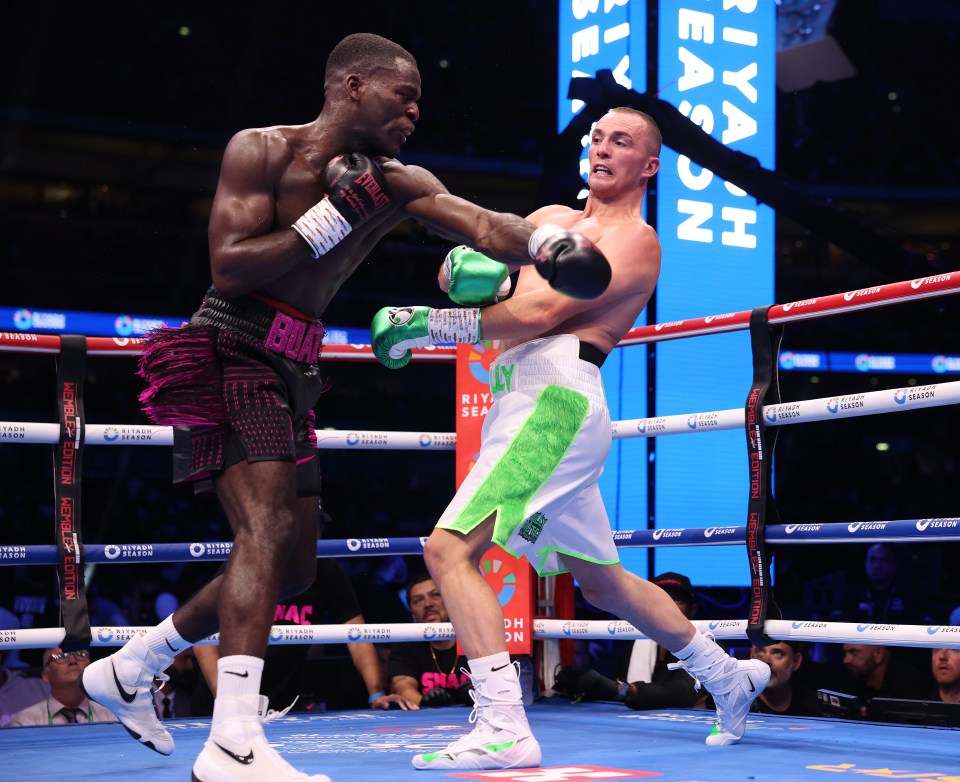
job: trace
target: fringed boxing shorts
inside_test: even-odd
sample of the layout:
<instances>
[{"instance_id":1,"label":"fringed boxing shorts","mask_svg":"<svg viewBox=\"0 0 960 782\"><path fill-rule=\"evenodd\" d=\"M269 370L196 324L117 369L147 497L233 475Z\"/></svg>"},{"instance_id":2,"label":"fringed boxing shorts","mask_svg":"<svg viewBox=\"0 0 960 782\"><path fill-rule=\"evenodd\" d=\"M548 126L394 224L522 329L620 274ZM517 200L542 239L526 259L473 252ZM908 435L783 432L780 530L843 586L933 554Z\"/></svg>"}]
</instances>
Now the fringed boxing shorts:
<instances>
[{"instance_id":1,"label":"fringed boxing shorts","mask_svg":"<svg viewBox=\"0 0 960 782\"><path fill-rule=\"evenodd\" d=\"M149 334L141 354L139 374L149 384L139 398L152 423L174 427L174 482L196 481L198 491L208 490L215 474L242 461L291 461L296 463L297 491L300 496L320 495L320 483L313 410L324 388L318 366L324 333L323 325L278 302L254 294L227 301L212 287L189 323L177 329L163 327Z\"/></svg>"},{"instance_id":2,"label":"fringed boxing shorts","mask_svg":"<svg viewBox=\"0 0 960 782\"><path fill-rule=\"evenodd\" d=\"M478 458L438 523L439 527L467 534L495 513L492 541L517 557L525 556L541 576L566 572L558 555L562 554L600 564L613 564L620 561L597 483L612 441L612 429L597 361L583 360L586 353L575 335L562 335L524 342L498 356L489 371L493 404L483 422Z\"/></svg>"}]
</instances>

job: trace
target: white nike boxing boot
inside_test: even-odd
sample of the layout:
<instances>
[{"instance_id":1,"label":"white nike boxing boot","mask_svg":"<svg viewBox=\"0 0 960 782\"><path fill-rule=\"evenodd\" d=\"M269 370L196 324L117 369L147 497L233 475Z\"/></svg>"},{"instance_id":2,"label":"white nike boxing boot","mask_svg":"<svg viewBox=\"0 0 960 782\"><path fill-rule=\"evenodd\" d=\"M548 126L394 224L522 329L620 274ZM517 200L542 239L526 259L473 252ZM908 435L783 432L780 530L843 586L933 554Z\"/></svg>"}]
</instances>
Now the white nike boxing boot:
<instances>
[{"instance_id":1,"label":"white nike boxing boot","mask_svg":"<svg viewBox=\"0 0 960 782\"><path fill-rule=\"evenodd\" d=\"M667 667L683 667L697 682L698 688L702 684L713 697L717 712L717 719L705 741L708 746L723 746L739 742L744 735L748 713L752 704L767 685L771 674L769 666L760 660L738 660L730 656L710 637L697 632L690 644L675 655L681 661Z\"/></svg>"},{"instance_id":2,"label":"white nike boxing boot","mask_svg":"<svg viewBox=\"0 0 960 782\"><path fill-rule=\"evenodd\" d=\"M242 695L238 696L218 696L215 702L211 733L192 769L192 782L235 782L243 780L256 780L260 782L291 782L295 781L331 782L330 778L322 774L308 775L293 768L270 746L261 724L284 713L267 712L268 699L261 695Z\"/></svg>"},{"instance_id":3,"label":"white nike boxing boot","mask_svg":"<svg viewBox=\"0 0 960 782\"><path fill-rule=\"evenodd\" d=\"M174 748L174 740L158 718L152 692L155 679L168 680L162 672L172 664L173 655L159 654L151 648L141 635L132 639L116 653L91 663L82 673L78 683L88 698L110 709L130 735L152 750L164 755L170 755Z\"/></svg>"},{"instance_id":4,"label":"white nike boxing boot","mask_svg":"<svg viewBox=\"0 0 960 782\"><path fill-rule=\"evenodd\" d=\"M416 769L491 769L535 767L541 763L541 749L530 729L522 704L522 695L518 675L519 667L517 663L509 663L508 654L502 653L507 662L502 669L483 675L469 673L473 686L472 694L475 704L469 720L476 725L474 729L441 751L416 755L411 762Z\"/></svg>"}]
</instances>

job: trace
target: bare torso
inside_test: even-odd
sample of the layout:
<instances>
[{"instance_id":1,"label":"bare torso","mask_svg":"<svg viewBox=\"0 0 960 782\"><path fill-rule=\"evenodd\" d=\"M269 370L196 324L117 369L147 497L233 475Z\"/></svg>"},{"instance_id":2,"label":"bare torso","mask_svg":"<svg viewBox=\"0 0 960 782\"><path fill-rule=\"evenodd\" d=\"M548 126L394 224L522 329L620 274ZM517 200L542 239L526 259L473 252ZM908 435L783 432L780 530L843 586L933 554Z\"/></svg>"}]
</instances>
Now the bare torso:
<instances>
[{"instance_id":1,"label":"bare torso","mask_svg":"<svg viewBox=\"0 0 960 782\"><path fill-rule=\"evenodd\" d=\"M343 142L315 122L307 125L274 127L241 131L227 147L210 221L209 236L214 283L228 298L258 290L285 302L309 316L320 317L335 294L383 236L401 221L412 217L454 241L472 243L507 261L529 262L525 244L534 226L517 216L491 212L450 194L431 172L415 166L407 166L394 159L379 159L394 199L320 258L313 258L306 243L289 227L305 212L325 196L323 173L328 162L343 151Z\"/></svg>"},{"instance_id":2,"label":"bare torso","mask_svg":"<svg viewBox=\"0 0 960 782\"><path fill-rule=\"evenodd\" d=\"M631 328L652 294L659 267L659 246L652 229L641 219L629 216L588 214L584 211L557 206L541 209L528 219L537 224L551 223L581 233L604 251L613 271L614 278L609 293L594 301L580 301L569 309L569 314L539 335L543 337L570 333L608 354ZM643 244L638 244L636 257L610 246L609 237L625 229L641 232L648 242L656 245L655 257L645 257ZM525 268L520 271L514 295L518 296L550 288L548 282L532 268ZM529 338L505 338L500 341L502 351L524 342Z\"/></svg>"}]
</instances>

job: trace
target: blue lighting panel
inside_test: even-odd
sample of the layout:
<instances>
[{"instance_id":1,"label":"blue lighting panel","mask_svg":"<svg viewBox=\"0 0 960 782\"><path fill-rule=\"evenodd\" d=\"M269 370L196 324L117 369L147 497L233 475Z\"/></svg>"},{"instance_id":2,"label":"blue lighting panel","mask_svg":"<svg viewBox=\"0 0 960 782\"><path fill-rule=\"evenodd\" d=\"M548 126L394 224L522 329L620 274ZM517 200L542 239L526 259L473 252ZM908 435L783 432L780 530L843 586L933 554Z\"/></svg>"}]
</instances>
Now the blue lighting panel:
<instances>
[{"instance_id":1,"label":"blue lighting panel","mask_svg":"<svg viewBox=\"0 0 960 782\"><path fill-rule=\"evenodd\" d=\"M663 249L662 273L657 291L657 320L661 322L745 310L774 302L774 211L673 150L664 147L658 179L657 226ZM660 96L725 145L757 158L763 167L774 168L776 4L757 0L729 0L721 4L707 0L660 0L658 72ZM683 437L665 437L657 440L655 523L657 528L739 525L746 523L747 463L744 432L716 432ZM749 338L747 332L665 342L657 346L656 399L658 416L743 407L752 379ZM697 584L718 586L749 584L747 557L742 548L699 548L656 550L656 570L688 573Z\"/></svg>"},{"instance_id":2,"label":"blue lighting panel","mask_svg":"<svg viewBox=\"0 0 960 782\"><path fill-rule=\"evenodd\" d=\"M642 92L646 89L646 0L621 0L617 2L591 2L583 0L562 0L559 4L558 132L562 131L582 108L582 103L566 98L570 80L579 77L594 77L598 70L610 69L619 83ZM643 529L647 524L646 442L642 440L615 441L600 482L601 491L614 529ZM606 362L602 371L612 418L616 420L646 417L646 346L636 346L615 351ZM646 554L643 549L620 551L625 567L646 576ZM588 139L586 135L582 141L580 173L585 180L587 172L586 151ZM647 323L645 311L636 322L641 325Z\"/></svg>"}]
</instances>

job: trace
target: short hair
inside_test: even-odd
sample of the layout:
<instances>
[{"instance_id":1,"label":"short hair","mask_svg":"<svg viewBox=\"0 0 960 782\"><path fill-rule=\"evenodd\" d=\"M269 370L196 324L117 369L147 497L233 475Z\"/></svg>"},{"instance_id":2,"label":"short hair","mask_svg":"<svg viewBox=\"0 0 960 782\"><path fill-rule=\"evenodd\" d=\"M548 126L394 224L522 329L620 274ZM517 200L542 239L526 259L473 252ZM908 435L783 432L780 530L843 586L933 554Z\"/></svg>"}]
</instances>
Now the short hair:
<instances>
[{"instance_id":1,"label":"short hair","mask_svg":"<svg viewBox=\"0 0 960 782\"><path fill-rule=\"evenodd\" d=\"M328 57L325 70L325 86L332 79L350 70L368 72L375 67L393 67L397 58L406 60L416 68L416 61L412 54L400 45L382 36L369 33L356 33L347 36L336 45Z\"/></svg>"},{"instance_id":2,"label":"short hair","mask_svg":"<svg viewBox=\"0 0 960 782\"><path fill-rule=\"evenodd\" d=\"M662 145L662 136L659 128L655 120L647 113L631 107L622 106L610 108L610 111L632 115L641 118L646 124L653 156L659 156Z\"/></svg>"},{"instance_id":3,"label":"short hair","mask_svg":"<svg viewBox=\"0 0 960 782\"><path fill-rule=\"evenodd\" d=\"M417 570L408 578L405 590L405 594L409 604L409 595L413 586L428 580L433 580L433 576L426 570Z\"/></svg>"}]
</instances>

